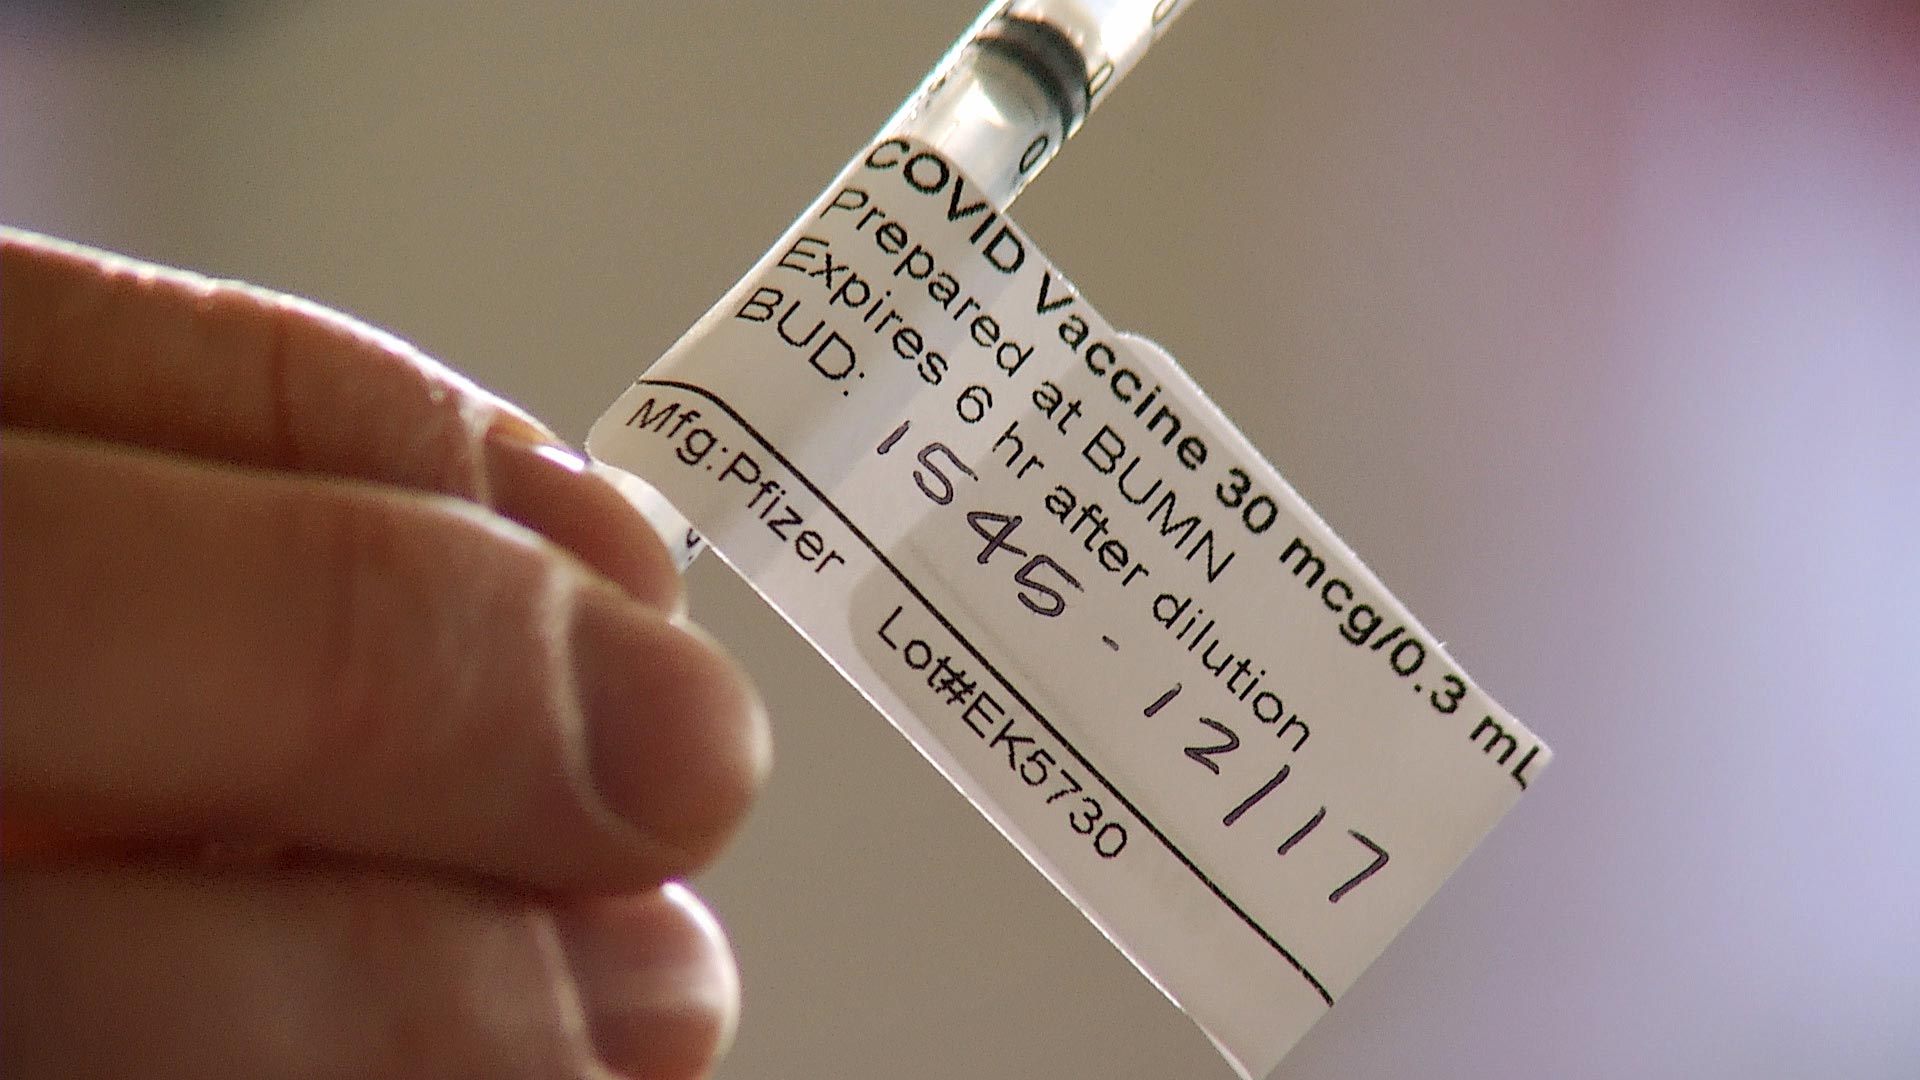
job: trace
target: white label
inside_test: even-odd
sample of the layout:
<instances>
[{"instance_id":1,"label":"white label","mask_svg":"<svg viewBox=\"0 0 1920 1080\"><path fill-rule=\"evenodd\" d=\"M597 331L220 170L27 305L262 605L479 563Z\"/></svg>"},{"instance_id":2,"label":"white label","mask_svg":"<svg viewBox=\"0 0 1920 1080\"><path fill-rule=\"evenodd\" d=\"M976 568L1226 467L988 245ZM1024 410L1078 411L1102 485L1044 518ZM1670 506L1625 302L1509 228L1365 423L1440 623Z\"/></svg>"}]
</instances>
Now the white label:
<instances>
[{"instance_id":1,"label":"white label","mask_svg":"<svg viewBox=\"0 0 1920 1080\"><path fill-rule=\"evenodd\" d=\"M752 271L598 421L589 440L594 456L646 478L1212 1039L1244 1076L1263 1076L1352 982L1549 762L1548 748L1476 686L1163 351L1112 329L1028 239L935 151L895 138L859 157Z\"/></svg>"}]
</instances>

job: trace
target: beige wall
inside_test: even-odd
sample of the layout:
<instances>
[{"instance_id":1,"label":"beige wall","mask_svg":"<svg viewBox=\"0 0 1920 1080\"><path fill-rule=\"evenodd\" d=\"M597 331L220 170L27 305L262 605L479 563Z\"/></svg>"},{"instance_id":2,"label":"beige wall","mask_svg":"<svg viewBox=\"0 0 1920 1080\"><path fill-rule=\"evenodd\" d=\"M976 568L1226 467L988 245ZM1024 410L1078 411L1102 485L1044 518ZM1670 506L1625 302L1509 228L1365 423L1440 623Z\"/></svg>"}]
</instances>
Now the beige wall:
<instances>
[{"instance_id":1,"label":"beige wall","mask_svg":"<svg viewBox=\"0 0 1920 1080\"><path fill-rule=\"evenodd\" d=\"M1911 5L1276 3L1204 0L1021 202L1019 218L1111 318L1164 342L1483 682L1557 747L1555 768L1281 1072L1289 1077L1910 1077L1920 1070L1920 793L1920 655L1920 479L1920 16ZM0 211L9 221L309 294L382 323L534 408L571 437L735 277L884 117L972 14L968 3L442 4L341 1L221 4L222 17L181 28L0 15ZM717 563L695 570L696 613L748 661L774 707L780 769L735 853L701 883L734 933L746 975L746 1024L724 1077L1174 1077L1226 1075L1204 1041L860 700Z\"/></svg>"}]
</instances>

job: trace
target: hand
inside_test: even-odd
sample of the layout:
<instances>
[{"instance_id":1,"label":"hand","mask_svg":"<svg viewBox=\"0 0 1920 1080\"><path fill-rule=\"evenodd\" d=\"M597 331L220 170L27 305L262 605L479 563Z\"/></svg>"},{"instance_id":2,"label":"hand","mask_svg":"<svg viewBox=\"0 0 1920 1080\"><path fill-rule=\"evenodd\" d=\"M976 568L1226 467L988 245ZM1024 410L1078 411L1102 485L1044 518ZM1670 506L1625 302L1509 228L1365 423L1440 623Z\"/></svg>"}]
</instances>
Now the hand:
<instances>
[{"instance_id":1,"label":"hand","mask_svg":"<svg viewBox=\"0 0 1920 1080\"><path fill-rule=\"evenodd\" d=\"M312 304L9 232L0 235L0 551L0 694L0 853L4 853L4 1041L8 1076L465 1076L700 1075L731 1035L738 981L718 925L678 879L711 861L743 814L770 761L764 712L737 668L684 619L679 580L660 542L610 485L530 418L394 339Z\"/></svg>"}]
</instances>

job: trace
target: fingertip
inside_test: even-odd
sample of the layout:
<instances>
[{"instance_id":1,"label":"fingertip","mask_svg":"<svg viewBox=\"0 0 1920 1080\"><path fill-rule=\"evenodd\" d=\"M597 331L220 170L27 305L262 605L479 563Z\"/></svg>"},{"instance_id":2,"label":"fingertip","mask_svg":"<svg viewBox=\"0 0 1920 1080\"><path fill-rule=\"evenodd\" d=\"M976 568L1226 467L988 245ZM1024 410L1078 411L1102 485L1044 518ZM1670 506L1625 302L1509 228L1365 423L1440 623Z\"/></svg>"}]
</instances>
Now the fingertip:
<instances>
[{"instance_id":1,"label":"fingertip","mask_svg":"<svg viewBox=\"0 0 1920 1080\"><path fill-rule=\"evenodd\" d=\"M765 708L744 672L704 632L623 602L600 590L579 589L569 640L592 777L604 802L631 826L684 859L667 876L690 873L711 861L738 827L771 766L771 738Z\"/></svg>"},{"instance_id":2,"label":"fingertip","mask_svg":"<svg viewBox=\"0 0 1920 1080\"><path fill-rule=\"evenodd\" d=\"M669 618L670 625L690 642L695 651L712 664L715 677L727 679L729 694L745 716L737 731L739 752L744 763L743 772L751 792L757 793L771 771L773 759L773 744L769 716L764 699L742 663L716 638L701 625L683 614Z\"/></svg>"},{"instance_id":3,"label":"fingertip","mask_svg":"<svg viewBox=\"0 0 1920 1080\"><path fill-rule=\"evenodd\" d=\"M607 1067L624 1075L663 1078L704 1076L729 1047L738 1023L740 982L733 954L718 921L691 890L671 882L660 889L628 897L587 901L567 906L556 913L556 922L594 1051Z\"/></svg>"},{"instance_id":4,"label":"fingertip","mask_svg":"<svg viewBox=\"0 0 1920 1080\"><path fill-rule=\"evenodd\" d=\"M673 616L685 610L683 581L662 540L628 500L582 458L553 439L527 437L532 429L503 414L486 435L484 496L494 510L543 535L625 590L631 598Z\"/></svg>"},{"instance_id":5,"label":"fingertip","mask_svg":"<svg viewBox=\"0 0 1920 1080\"><path fill-rule=\"evenodd\" d=\"M662 885L661 894L696 931L710 968L715 974L713 1004L721 1022L709 1055L709 1061L717 1061L730 1050L738 1030L741 1007L741 983L736 956L723 926L713 911L688 887L676 881Z\"/></svg>"}]
</instances>

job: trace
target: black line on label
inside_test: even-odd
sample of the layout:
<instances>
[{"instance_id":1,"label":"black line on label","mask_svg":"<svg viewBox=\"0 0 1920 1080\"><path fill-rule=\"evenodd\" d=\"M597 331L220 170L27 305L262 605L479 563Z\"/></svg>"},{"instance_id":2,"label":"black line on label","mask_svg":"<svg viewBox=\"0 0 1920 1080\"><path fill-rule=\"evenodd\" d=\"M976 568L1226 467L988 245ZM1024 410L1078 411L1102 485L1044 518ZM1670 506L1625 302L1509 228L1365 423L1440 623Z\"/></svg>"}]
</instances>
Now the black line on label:
<instances>
[{"instance_id":1,"label":"black line on label","mask_svg":"<svg viewBox=\"0 0 1920 1080\"><path fill-rule=\"evenodd\" d=\"M702 397L721 409L812 493L926 610L1050 735L1220 901L1303 976L1326 1005L1331 1006L1335 999L1308 968L1245 910L1102 774L973 644L818 487L727 402L705 388L676 380L639 378L634 383L681 390Z\"/></svg>"},{"instance_id":2,"label":"black line on label","mask_svg":"<svg viewBox=\"0 0 1920 1080\"><path fill-rule=\"evenodd\" d=\"M910 421L904 421L876 447L876 453L883 455L889 452L892 448L905 434L910 426Z\"/></svg>"},{"instance_id":3,"label":"black line on label","mask_svg":"<svg viewBox=\"0 0 1920 1080\"><path fill-rule=\"evenodd\" d=\"M1182 691L1182 683L1177 683L1172 687L1163 693L1152 703L1145 708L1142 715L1149 718L1153 717Z\"/></svg>"}]
</instances>

